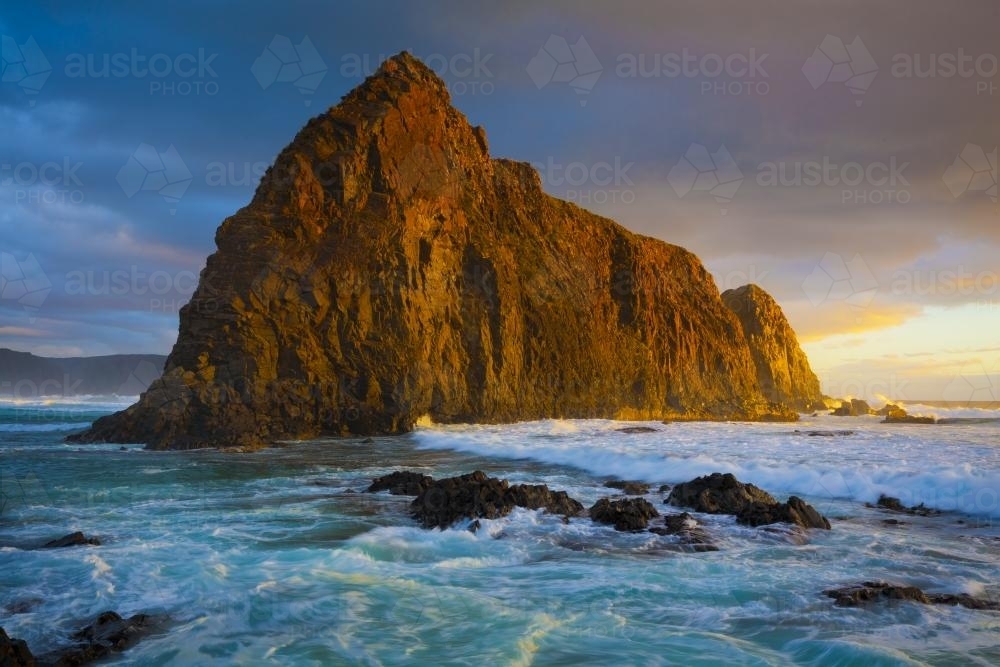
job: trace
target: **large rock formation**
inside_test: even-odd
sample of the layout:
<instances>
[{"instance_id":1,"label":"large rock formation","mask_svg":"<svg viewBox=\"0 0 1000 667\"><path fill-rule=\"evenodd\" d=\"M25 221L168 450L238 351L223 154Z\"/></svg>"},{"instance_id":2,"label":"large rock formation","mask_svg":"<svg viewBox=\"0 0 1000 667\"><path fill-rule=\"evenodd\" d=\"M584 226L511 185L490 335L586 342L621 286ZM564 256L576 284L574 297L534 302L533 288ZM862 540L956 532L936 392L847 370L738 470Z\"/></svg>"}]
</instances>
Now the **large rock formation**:
<instances>
[{"instance_id":1,"label":"large rock formation","mask_svg":"<svg viewBox=\"0 0 1000 667\"><path fill-rule=\"evenodd\" d=\"M800 347L796 336L780 307L769 294L756 285L751 284L728 290L722 294L723 303L738 317L752 354L761 390L768 401L787 405L801 411L811 411L825 407L818 379L811 369L807 358Z\"/></svg>"},{"instance_id":2,"label":"large rock formation","mask_svg":"<svg viewBox=\"0 0 1000 667\"><path fill-rule=\"evenodd\" d=\"M682 248L640 235L543 192L538 174L526 163L490 158L485 133L451 106L445 84L419 61L405 53L391 59L335 107L308 122L267 172L250 204L222 223L196 293L181 313L179 336L162 376L131 408L98 421L76 441L142 442L153 448L257 446L270 441L332 434L403 433L425 414L437 422L496 422L551 417L651 419L795 418L788 408L770 404L761 393L751 352L737 318L724 306L714 282L696 257Z\"/></svg>"}]
</instances>

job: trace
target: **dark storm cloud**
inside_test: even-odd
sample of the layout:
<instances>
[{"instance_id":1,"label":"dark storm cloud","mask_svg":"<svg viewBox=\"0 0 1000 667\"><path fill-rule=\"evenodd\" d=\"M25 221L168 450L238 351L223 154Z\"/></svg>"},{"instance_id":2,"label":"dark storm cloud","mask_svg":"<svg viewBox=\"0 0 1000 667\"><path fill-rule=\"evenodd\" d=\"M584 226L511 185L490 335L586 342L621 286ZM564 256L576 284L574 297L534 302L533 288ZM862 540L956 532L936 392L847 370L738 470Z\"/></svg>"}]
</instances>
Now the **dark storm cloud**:
<instances>
[{"instance_id":1,"label":"dark storm cloud","mask_svg":"<svg viewBox=\"0 0 1000 667\"><path fill-rule=\"evenodd\" d=\"M926 304L948 305L973 300L982 295L892 289L900 271L999 271L1000 215L985 193L959 187L958 197L941 177L968 143L989 151L1000 142L1000 77L994 73L1000 6L988 1L952 5L938 2L567 2L467 2L264 3L36 3L8 8L0 27L20 47L33 37L52 71L34 96L14 81L0 84L3 164L29 165L19 178L0 179L0 250L21 259L32 253L54 286L29 324L22 304L0 299L2 344L25 348L94 351L166 351L176 329L176 308L152 302L147 289L73 291L71 278L90 271L95 277L139 273L186 277L199 271L220 221L249 201L258 175L309 118L335 103L384 57L408 48L443 74L457 107L488 129L492 152L538 164L547 188L641 231L695 249L725 288L755 278L782 300L796 326L856 331L858 323L811 301L802 284L828 252L848 260L861 253L879 287L870 326L903 321ZM262 81L250 68L278 34L297 45L308 36L327 73L313 90L303 95L290 83ZM679 184L669 174L695 142L714 152L724 145L744 180L729 202ZM859 95L813 62L812 81L802 68L824 42L835 51L860 42L878 69ZM118 175L143 143L188 185L179 198L128 189ZM581 36L601 69L596 81L556 81L544 63L552 35L578 47ZM832 181L772 183L766 177L771 166L788 174L809 163L831 164L835 181L845 164L873 169L856 188ZM902 164L903 183L881 184L878 164ZM56 165L47 181L31 174L45 165Z\"/></svg>"}]
</instances>

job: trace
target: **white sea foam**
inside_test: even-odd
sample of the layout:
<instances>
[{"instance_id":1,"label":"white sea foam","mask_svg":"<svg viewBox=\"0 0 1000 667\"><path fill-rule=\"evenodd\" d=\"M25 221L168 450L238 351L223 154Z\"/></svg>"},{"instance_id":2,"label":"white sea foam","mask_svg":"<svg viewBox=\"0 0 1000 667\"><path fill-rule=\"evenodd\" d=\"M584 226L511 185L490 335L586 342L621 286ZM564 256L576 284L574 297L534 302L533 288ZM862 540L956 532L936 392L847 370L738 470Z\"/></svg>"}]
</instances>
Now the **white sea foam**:
<instances>
[{"instance_id":1,"label":"white sea foam","mask_svg":"<svg viewBox=\"0 0 1000 667\"><path fill-rule=\"evenodd\" d=\"M886 426L869 419L822 418L799 424L782 425L764 424L650 423L657 433L626 434L615 431L626 424L598 420L530 422L501 427L483 426L460 426L420 429L414 434L421 448L446 449L510 459L524 458L582 469L592 474L660 483L676 483L714 472L726 472L778 494L797 494L813 498L847 499L873 503L882 494L898 497L907 505L925 504L929 507L1000 518L1000 448L995 446L996 427L938 427ZM831 427L855 429L853 436L810 437L804 431Z\"/></svg>"},{"instance_id":2,"label":"white sea foam","mask_svg":"<svg viewBox=\"0 0 1000 667\"><path fill-rule=\"evenodd\" d=\"M38 424L30 423L4 424L0 423L0 432L11 433L19 432L23 433L32 432L46 432L70 430L82 429L90 426L91 422L60 422L55 423L44 423Z\"/></svg>"}]
</instances>

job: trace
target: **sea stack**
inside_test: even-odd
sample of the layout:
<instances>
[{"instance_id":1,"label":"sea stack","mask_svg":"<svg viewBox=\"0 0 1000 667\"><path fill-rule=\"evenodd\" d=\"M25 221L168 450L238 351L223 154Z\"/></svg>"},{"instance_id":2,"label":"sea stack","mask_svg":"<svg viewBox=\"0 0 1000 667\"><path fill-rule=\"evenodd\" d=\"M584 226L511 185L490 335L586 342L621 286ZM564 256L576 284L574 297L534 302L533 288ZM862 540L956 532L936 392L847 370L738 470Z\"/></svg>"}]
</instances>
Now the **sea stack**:
<instances>
[{"instance_id":1,"label":"sea stack","mask_svg":"<svg viewBox=\"0 0 1000 667\"><path fill-rule=\"evenodd\" d=\"M405 52L392 58L336 106L309 121L264 176L250 204L223 222L193 298L181 311L179 335L161 376L130 409L100 419L73 441L142 442L151 448L256 447L278 440L349 434L390 434L408 431L424 415L436 422L500 422L544 418L699 419L795 419L793 409L818 397L818 384L782 383L780 393L764 387L753 347L773 343L803 362L789 372L802 379L809 367L788 329L777 342L756 338L752 342L697 257L682 248L632 233L610 220L545 194L537 172L526 163L490 157L486 134L453 108L444 82L415 58Z\"/></svg>"}]
</instances>

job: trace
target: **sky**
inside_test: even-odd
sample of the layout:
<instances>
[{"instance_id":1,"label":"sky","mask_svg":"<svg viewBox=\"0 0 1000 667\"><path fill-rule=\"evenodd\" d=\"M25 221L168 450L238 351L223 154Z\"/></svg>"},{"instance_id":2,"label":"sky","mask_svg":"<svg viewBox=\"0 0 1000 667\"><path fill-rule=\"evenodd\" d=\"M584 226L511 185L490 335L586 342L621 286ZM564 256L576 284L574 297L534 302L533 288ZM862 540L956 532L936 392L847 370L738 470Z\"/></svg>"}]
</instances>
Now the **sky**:
<instances>
[{"instance_id":1,"label":"sky","mask_svg":"<svg viewBox=\"0 0 1000 667\"><path fill-rule=\"evenodd\" d=\"M178 310L192 292L220 222L249 201L261 173L309 118L334 105L386 57L407 49L443 76L456 107L487 130L492 154L535 163L547 191L619 221L630 229L689 248L701 257L722 291L752 281L770 292L784 309L828 395L913 400L1000 400L1000 212L997 201L997 146L1000 141L1000 3L927 1L533 2L261 2L34 2L6 6L0 17L3 63L0 85L0 346L55 356L169 351L176 337Z\"/></svg>"}]
</instances>

